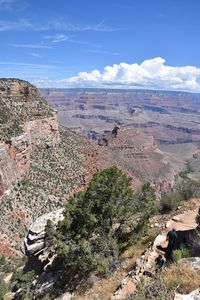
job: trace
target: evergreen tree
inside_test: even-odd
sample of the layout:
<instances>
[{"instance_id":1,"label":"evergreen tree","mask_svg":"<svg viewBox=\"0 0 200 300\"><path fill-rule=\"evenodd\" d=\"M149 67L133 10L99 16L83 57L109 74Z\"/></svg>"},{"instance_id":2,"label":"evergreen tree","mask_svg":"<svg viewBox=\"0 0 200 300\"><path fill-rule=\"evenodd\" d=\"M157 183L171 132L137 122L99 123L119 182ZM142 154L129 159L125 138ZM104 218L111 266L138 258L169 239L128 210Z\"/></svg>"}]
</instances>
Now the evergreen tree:
<instances>
[{"instance_id":1,"label":"evergreen tree","mask_svg":"<svg viewBox=\"0 0 200 300\"><path fill-rule=\"evenodd\" d=\"M122 173L123 172L114 166L95 174L86 191L80 192L70 199L66 207L64 220L59 223L57 231L58 255L63 257L67 266L75 266L78 270L89 271L94 269L104 273L115 268L119 260L119 256L120 246L118 240L117 231L114 229L116 224L123 224L134 212L134 196L130 186L131 182L131 178Z\"/></svg>"},{"instance_id":2,"label":"evergreen tree","mask_svg":"<svg viewBox=\"0 0 200 300\"><path fill-rule=\"evenodd\" d=\"M45 227L45 246L48 247L54 244L55 241L54 236L54 227L50 219L49 220L48 218L47 223Z\"/></svg>"}]
</instances>

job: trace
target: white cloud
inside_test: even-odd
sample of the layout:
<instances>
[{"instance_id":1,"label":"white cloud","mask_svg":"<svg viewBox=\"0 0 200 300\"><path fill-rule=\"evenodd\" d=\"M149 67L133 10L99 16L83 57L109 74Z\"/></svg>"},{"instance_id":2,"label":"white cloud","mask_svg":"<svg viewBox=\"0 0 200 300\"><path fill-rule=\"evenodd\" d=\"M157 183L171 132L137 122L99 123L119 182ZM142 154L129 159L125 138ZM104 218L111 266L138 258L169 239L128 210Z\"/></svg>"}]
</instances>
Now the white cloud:
<instances>
[{"instance_id":1,"label":"white cloud","mask_svg":"<svg viewBox=\"0 0 200 300\"><path fill-rule=\"evenodd\" d=\"M0 20L0 32L9 31L28 30L32 30L31 29L33 30L33 26L32 25L29 21L22 19L21 19L17 21L10 21Z\"/></svg>"},{"instance_id":2,"label":"white cloud","mask_svg":"<svg viewBox=\"0 0 200 300\"><path fill-rule=\"evenodd\" d=\"M25 9L29 6L28 2L25 0L0 0L0 10L4 10L13 11L14 9L15 13L17 11L21 11Z\"/></svg>"},{"instance_id":3,"label":"white cloud","mask_svg":"<svg viewBox=\"0 0 200 300\"><path fill-rule=\"evenodd\" d=\"M156 58L143 61L141 64L135 63L131 64L125 63L115 64L112 66L106 66L102 72L96 69L91 72L81 72L76 76L57 81L41 80L35 81L35 85L42 86L67 87L83 87L128 88L144 88L155 89L178 90L195 91L200 93L200 68L192 66L185 66L179 67L167 66L164 59L160 57L156 57Z\"/></svg>"},{"instance_id":4,"label":"white cloud","mask_svg":"<svg viewBox=\"0 0 200 300\"><path fill-rule=\"evenodd\" d=\"M64 20L60 20L56 21L49 23L49 26L53 29L59 30L76 32L80 31L87 31L106 32L112 32L120 30L125 30L122 28L117 28L109 26L105 24L105 20L103 20L96 24L89 25L77 24L68 22Z\"/></svg>"},{"instance_id":5,"label":"white cloud","mask_svg":"<svg viewBox=\"0 0 200 300\"><path fill-rule=\"evenodd\" d=\"M42 58L42 56L34 52L29 54L32 55L34 57L38 58Z\"/></svg>"},{"instance_id":6,"label":"white cloud","mask_svg":"<svg viewBox=\"0 0 200 300\"><path fill-rule=\"evenodd\" d=\"M96 44L90 43L86 41L79 40L73 39L76 38L76 35L73 35L69 36L65 34L61 33L58 33L54 35L48 35L44 36L45 41L46 40L49 40L49 42L54 43L67 42L75 44L83 45L84 46L88 46L96 48L100 48L102 47L98 44ZM105 54L107 53L105 52L99 51L101 52L98 53ZM94 50L89 50L85 52L91 52ZM115 55L119 55L117 54L112 54ZM95 54L95 49L94 52Z\"/></svg>"},{"instance_id":7,"label":"white cloud","mask_svg":"<svg viewBox=\"0 0 200 300\"><path fill-rule=\"evenodd\" d=\"M100 54L107 55L105 54L110 55L117 56L120 54L117 52L111 52L102 50L91 49L84 51L88 53Z\"/></svg>"},{"instance_id":8,"label":"white cloud","mask_svg":"<svg viewBox=\"0 0 200 300\"><path fill-rule=\"evenodd\" d=\"M115 31L124 30L123 28L117 28L109 26L105 24L104 20L96 24L91 24L87 25L81 24L77 24L70 22L65 21L67 20L53 20L48 22L38 23L32 21L27 19L21 19L14 21L10 21L0 20L0 31L56 31L75 32L91 31L100 32L111 32ZM0 0L1 1L8 1L10 0ZM1 2L0 3L0 9L1 7ZM9 2L12 3L12 1Z\"/></svg>"},{"instance_id":9,"label":"white cloud","mask_svg":"<svg viewBox=\"0 0 200 300\"><path fill-rule=\"evenodd\" d=\"M33 64L29 63L17 62L12 62L8 61L6 62L0 61L0 66L5 66L7 68L9 66L14 67L12 66L23 67L27 68L27 67L35 69L47 69L45 70L52 69L56 69L56 67L52 65L44 64Z\"/></svg>"},{"instance_id":10,"label":"white cloud","mask_svg":"<svg viewBox=\"0 0 200 300\"><path fill-rule=\"evenodd\" d=\"M38 49L51 49L52 47L42 44L13 44L10 46L17 48L23 48Z\"/></svg>"},{"instance_id":11,"label":"white cloud","mask_svg":"<svg viewBox=\"0 0 200 300\"><path fill-rule=\"evenodd\" d=\"M54 36L46 36L43 38L50 40L51 40L52 43L58 43L66 41L70 40L69 39L69 37L67 35L63 34L57 34Z\"/></svg>"}]
</instances>

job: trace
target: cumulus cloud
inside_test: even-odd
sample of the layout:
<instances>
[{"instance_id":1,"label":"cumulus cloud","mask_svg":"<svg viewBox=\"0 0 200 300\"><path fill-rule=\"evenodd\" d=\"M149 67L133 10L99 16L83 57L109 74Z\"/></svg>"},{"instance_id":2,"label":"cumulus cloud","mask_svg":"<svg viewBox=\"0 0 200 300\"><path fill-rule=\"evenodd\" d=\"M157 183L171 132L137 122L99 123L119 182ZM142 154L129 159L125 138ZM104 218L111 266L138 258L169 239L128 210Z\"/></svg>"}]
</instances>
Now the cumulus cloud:
<instances>
[{"instance_id":1,"label":"cumulus cloud","mask_svg":"<svg viewBox=\"0 0 200 300\"><path fill-rule=\"evenodd\" d=\"M165 63L165 58L157 57L152 59L146 60L140 64L136 63L131 64L125 63L115 64L112 66L106 66L102 72L96 69L90 72L81 72L76 76L57 81L46 81L41 80L34 83L39 86L75 87L84 87L117 88L142 88L157 89L178 90L193 91L200 92L200 68L192 66L184 66L180 67L168 66Z\"/></svg>"}]
</instances>

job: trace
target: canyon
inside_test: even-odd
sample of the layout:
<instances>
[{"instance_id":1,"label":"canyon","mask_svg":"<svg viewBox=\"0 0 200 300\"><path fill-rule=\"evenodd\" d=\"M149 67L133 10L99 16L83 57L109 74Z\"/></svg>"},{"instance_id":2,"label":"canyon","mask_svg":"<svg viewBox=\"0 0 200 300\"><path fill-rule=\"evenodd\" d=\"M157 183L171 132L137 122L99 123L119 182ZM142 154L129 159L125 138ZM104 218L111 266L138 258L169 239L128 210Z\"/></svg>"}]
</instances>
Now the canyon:
<instances>
[{"instance_id":1,"label":"canyon","mask_svg":"<svg viewBox=\"0 0 200 300\"><path fill-rule=\"evenodd\" d=\"M89 89L41 89L41 94L58 112L59 122L64 125L95 139L101 134L111 130L117 122L118 125L133 125L140 128L154 137L157 143L162 144L185 143L193 142L199 146L200 138L200 94L195 94L183 92L143 90L135 90Z\"/></svg>"},{"instance_id":2,"label":"canyon","mask_svg":"<svg viewBox=\"0 0 200 300\"><path fill-rule=\"evenodd\" d=\"M101 137L98 144L81 135L62 126L58 125L59 115L47 102L43 100L38 90L27 82L15 79L1 79L0 84L1 121L0 134L1 138L0 151L0 195L1 207L0 212L1 240L0 253L9 256L21 256L20 248L22 239L26 234L30 224L41 215L63 207L70 196L77 191L85 188L96 171L116 165L132 178L132 187L136 192L144 182L149 181L156 188L158 195L172 188L176 180L177 173L170 164L166 156L157 146L154 138L147 135L139 129L132 126L113 127L111 132Z\"/></svg>"},{"instance_id":3,"label":"canyon","mask_svg":"<svg viewBox=\"0 0 200 300\"><path fill-rule=\"evenodd\" d=\"M121 127L129 125L133 126L149 136L153 136L155 142L173 167L177 174L186 168L188 162L192 171L188 176L195 180L200 180L200 171L197 165L199 165L200 150L200 94L177 91L165 91L130 89L92 89L41 89L41 94L58 112L58 117L59 123L70 128L74 131L86 136L97 142L101 136L111 132L116 125Z\"/></svg>"},{"instance_id":4,"label":"canyon","mask_svg":"<svg viewBox=\"0 0 200 300\"><path fill-rule=\"evenodd\" d=\"M104 169L116 166L132 179L131 187L137 196L144 183L149 182L156 192L157 200L166 192L171 191L176 183L180 178L180 171L193 179L198 180L200 171L199 166L200 153L199 148L199 99L197 95L190 99L191 94L183 93L166 93L173 99L171 103L165 92L135 91L125 92L123 102L121 98L123 93L110 91L94 91L99 95L85 95L86 91L71 91L72 98L66 106L66 91L64 91L63 99L59 105L61 90L57 91L42 90L41 94L37 88L25 81L16 79L0 79L0 229L0 255L4 255L8 259L22 258L23 253L29 257L29 264L34 263L35 256L41 260L42 264L50 260L38 278L35 295L41 295L50 289L59 277L59 271L54 279L47 269L53 258L49 257L49 249L45 248L45 236L47 220L51 220L54 227L64 218L64 208L70 197L79 191L85 189L95 173ZM119 269L119 278L113 280L112 299L121 299L121 295L134 291L141 274L150 270L142 256L136 260L135 268L131 271ZM168 220L169 215L155 216L150 230L161 226L163 230ZM155 242L144 252L154 260L156 254ZM94 290L89 289L85 298L91 293L98 294L98 285L101 281L94 283ZM130 105L130 93L134 94L136 98L134 105ZM198 200L195 207L193 222L197 213ZM164 104L158 97L163 97L168 104ZM151 98L143 101L144 94ZM190 209L186 204L186 214ZM188 170L184 171L186 161ZM110 100L103 101L107 96ZM42 95L49 101L43 100ZM150 105L148 101L155 103ZM182 208L176 208L181 212ZM168 120L165 115L170 116ZM174 117L174 122L170 122Z\"/></svg>"}]
</instances>

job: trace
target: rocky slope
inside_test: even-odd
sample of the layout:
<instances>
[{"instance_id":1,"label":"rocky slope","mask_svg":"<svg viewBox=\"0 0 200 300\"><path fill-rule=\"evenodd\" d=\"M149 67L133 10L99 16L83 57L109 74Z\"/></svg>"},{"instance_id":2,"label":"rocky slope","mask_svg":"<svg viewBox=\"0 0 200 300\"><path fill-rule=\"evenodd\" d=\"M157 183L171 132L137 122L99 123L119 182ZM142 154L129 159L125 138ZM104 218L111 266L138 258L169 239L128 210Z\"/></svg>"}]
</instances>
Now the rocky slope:
<instances>
[{"instance_id":1,"label":"rocky slope","mask_svg":"<svg viewBox=\"0 0 200 300\"><path fill-rule=\"evenodd\" d=\"M0 82L0 101L1 113L0 134L1 138L0 149L0 199L1 203L0 216L0 253L7 255L5 256L21 255L20 246L21 240L25 235L28 227L33 220L42 214L63 206L70 194L85 185L92 175L96 170L95 164L97 153L95 147L85 138L73 133L65 128L58 129L57 114L41 97L37 89L27 82L14 79L2 79Z\"/></svg>"},{"instance_id":2,"label":"rocky slope","mask_svg":"<svg viewBox=\"0 0 200 300\"><path fill-rule=\"evenodd\" d=\"M163 249L167 246L166 237L168 231L175 227L177 229L178 243L182 242L186 237L188 241L193 237L197 224L195 219L197 215L200 202L197 198L184 206L169 214L154 216L150 222L150 226L157 234L156 238L150 242L146 248L133 255L136 258L130 269L128 262L130 253L127 258L123 260L122 264L109 278L99 278L94 275L88 281L92 284L88 284L86 291L80 286L85 284L85 278L82 278L81 282L75 284L73 294L67 288L62 290L64 294L57 299L73 299L75 293L77 299L95 299L102 296L105 299L110 299L114 300L121 299L132 299L131 296L136 290L141 278L147 281L155 276L155 260L159 254L165 255ZM48 270L48 266L52 266L54 258L54 250L49 256L50 248L44 249L44 230L47 219L50 219L55 226L59 221L63 219L63 210L58 210L52 213L46 214L36 220L30 227L27 237L24 242L25 253L43 266L43 272L35 287L35 293L41 296L50 290L62 277L62 271L53 272ZM189 268L195 271L200 269L200 263L199 256L181 260L179 264L185 263L189 264ZM75 283L77 278L73 278ZM195 282L196 286L198 286L198 282Z\"/></svg>"},{"instance_id":3,"label":"rocky slope","mask_svg":"<svg viewBox=\"0 0 200 300\"><path fill-rule=\"evenodd\" d=\"M134 267L121 282L120 286L111 298L113 300L122 299L126 299L130 295L136 290L136 286L139 281L143 275L149 276L148 271L150 275L154 268L155 264L155 260L159 254L165 255L163 254L166 252L159 250L161 246L164 250L168 243L166 240L167 234L169 230L173 230L171 229L176 227L178 236L179 244L186 237L189 241L192 235L197 227L197 224L195 219L197 215L200 202L199 199L192 203L191 207L188 205L185 209L180 207L180 212L173 213L175 214L171 216L153 217L152 222L152 226L157 226L162 230L151 245L145 251L141 257L137 259L136 264ZM199 257L187 259L195 261L193 262L199 262ZM200 266L196 269L199 270ZM165 220L166 217L168 221Z\"/></svg>"},{"instance_id":4,"label":"rocky slope","mask_svg":"<svg viewBox=\"0 0 200 300\"><path fill-rule=\"evenodd\" d=\"M44 102L40 95L38 90L27 82L13 79L2 79L0 82L0 161L0 198L5 193L9 193L13 186L18 182L28 179L30 168L30 153L37 147L42 147L47 143L57 142L59 138L57 118L57 114L48 104Z\"/></svg>"}]
</instances>

